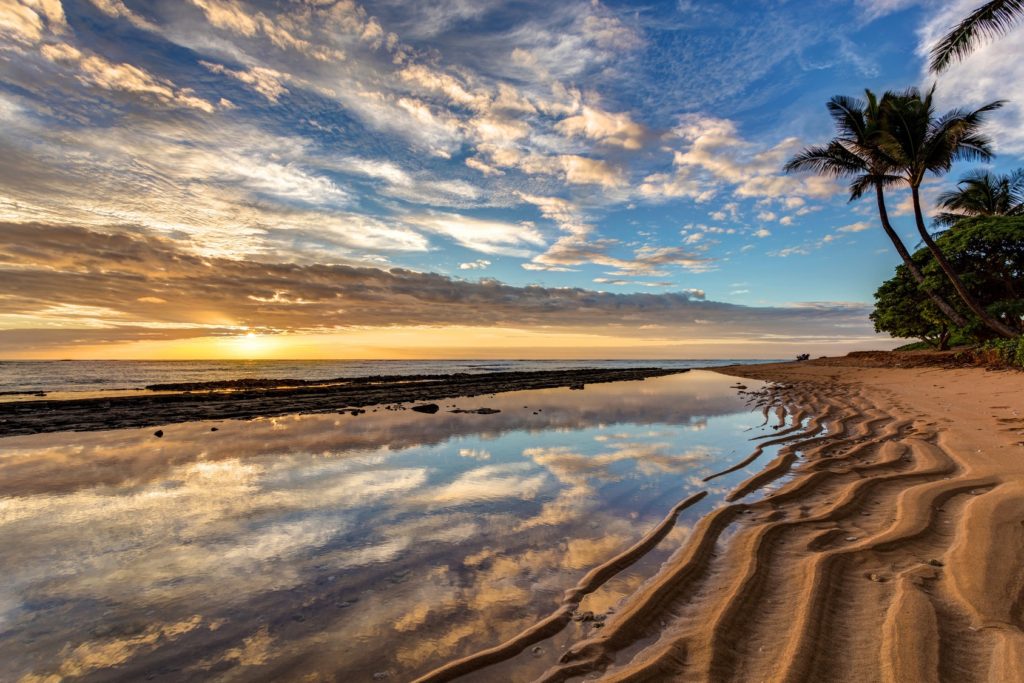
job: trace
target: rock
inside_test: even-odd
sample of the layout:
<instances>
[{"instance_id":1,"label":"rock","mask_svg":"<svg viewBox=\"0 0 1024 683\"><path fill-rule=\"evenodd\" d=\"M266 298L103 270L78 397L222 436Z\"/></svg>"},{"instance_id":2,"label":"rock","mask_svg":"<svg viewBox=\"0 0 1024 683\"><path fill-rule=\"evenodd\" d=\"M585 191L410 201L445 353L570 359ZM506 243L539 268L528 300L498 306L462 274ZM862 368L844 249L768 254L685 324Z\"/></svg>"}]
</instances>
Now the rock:
<instances>
[{"instance_id":1,"label":"rock","mask_svg":"<svg viewBox=\"0 0 1024 683\"><path fill-rule=\"evenodd\" d=\"M574 383L569 386L570 391L571 390L584 390L585 386L583 383Z\"/></svg>"},{"instance_id":2,"label":"rock","mask_svg":"<svg viewBox=\"0 0 1024 683\"><path fill-rule=\"evenodd\" d=\"M574 612L572 619L577 622L588 622L594 620L594 615L592 611Z\"/></svg>"},{"instance_id":3,"label":"rock","mask_svg":"<svg viewBox=\"0 0 1024 683\"><path fill-rule=\"evenodd\" d=\"M853 536L849 536L845 538L846 541L851 542L856 541L857 539L857 537Z\"/></svg>"},{"instance_id":4,"label":"rock","mask_svg":"<svg viewBox=\"0 0 1024 683\"><path fill-rule=\"evenodd\" d=\"M418 412L428 414L436 414L439 410L439 406L436 404L419 404L421 405L412 406L411 410Z\"/></svg>"},{"instance_id":5,"label":"rock","mask_svg":"<svg viewBox=\"0 0 1024 683\"><path fill-rule=\"evenodd\" d=\"M873 582L885 582L886 578L878 573L872 572L868 575L869 580Z\"/></svg>"},{"instance_id":6,"label":"rock","mask_svg":"<svg viewBox=\"0 0 1024 683\"><path fill-rule=\"evenodd\" d=\"M154 436L158 438L162 438L164 434L163 430L157 430L154 432Z\"/></svg>"},{"instance_id":7,"label":"rock","mask_svg":"<svg viewBox=\"0 0 1024 683\"><path fill-rule=\"evenodd\" d=\"M219 428L215 427L211 427L210 431L212 432L216 432L219 431Z\"/></svg>"},{"instance_id":8,"label":"rock","mask_svg":"<svg viewBox=\"0 0 1024 683\"><path fill-rule=\"evenodd\" d=\"M377 672L372 675L373 680L386 680L389 676L389 672L385 671L380 671L382 672Z\"/></svg>"},{"instance_id":9,"label":"rock","mask_svg":"<svg viewBox=\"0 0 1024 683\"><path fill-rule=\"evenodd\" d=\"M535 657L539 657L544 654L544 649L538 645L531 648L531 654Z\"/></svg>"},{"instance_id":10,"label":"rock","mask_svg":"<svg viewBox=\"0 0 1024 683\"><path fill-rule=\"evenodd\" d=\"M935 559L931 559L926 563L928 564L935 567L943 567L944 563L942 561Z\"/></svg>"},{"instance_id":11,"label":"rock","mask_svg":"<svg viewBox=\"0 0 1024 683\"><path fill-rule=\"evenodd\" d=\"M475 409L454 409L449 412L456 413L476 414L485 415L489 415L498 413L502 412L498 409L489 408L485 407Z\"/></svg>"}]
</instances>

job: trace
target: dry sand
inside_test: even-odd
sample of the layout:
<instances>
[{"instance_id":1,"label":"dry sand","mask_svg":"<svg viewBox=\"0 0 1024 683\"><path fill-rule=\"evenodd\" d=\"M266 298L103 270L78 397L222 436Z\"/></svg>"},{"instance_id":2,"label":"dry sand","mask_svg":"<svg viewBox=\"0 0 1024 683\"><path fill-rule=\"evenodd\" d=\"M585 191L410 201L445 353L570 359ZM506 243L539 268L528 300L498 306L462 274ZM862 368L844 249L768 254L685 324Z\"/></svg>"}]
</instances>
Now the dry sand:
<instances>
[{"instance_id":1,"label":"dry sand","mask_svg":"<svg viewBox=\"0 0 1024 683\"><path fill-rule=\"evenodd\" d=\"M772 389L750 397L779 428L739 464L755 473L729 495L732 501L698 522L686 546L585 640L575 643L540 680L557 681L601 676L605 680L924 682L931 681L1024 681L1024 381L1024 373L928 367L896 368L883 359L865 357L722 369L727 374L776 382ZM450 680L468 673L487 681L487 665L506 658L562 629L581 590L607 578L624 554L584 578L546 620L507 643L443 667L420 680ZM767 486L768 494L754 502L744 502L745 495ZM769 462L760 462L763 446L780 445Z\"/></svg>"}]
</instances>

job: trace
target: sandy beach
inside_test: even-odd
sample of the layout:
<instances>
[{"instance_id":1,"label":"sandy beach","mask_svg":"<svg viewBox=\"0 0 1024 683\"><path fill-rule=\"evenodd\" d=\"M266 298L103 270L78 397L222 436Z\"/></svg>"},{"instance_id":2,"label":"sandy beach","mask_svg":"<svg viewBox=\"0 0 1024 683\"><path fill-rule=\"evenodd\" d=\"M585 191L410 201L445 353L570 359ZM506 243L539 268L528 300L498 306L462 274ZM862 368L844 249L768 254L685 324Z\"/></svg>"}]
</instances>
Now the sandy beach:
<instances>
[{"instance_id":1,"label":"sandy beach","mask_svg":"<svg viewBox=\"0 0 1024 683\"><path fill-rule=\"evenodd\" d=\"M1021 614L1024 580L1024 374L973 369L877 367L895 363L882 356L725 368L720 371L737 377L770 381L769 389L749 395L777 429L731 470L748 467L757 472L727 494L725 503L699 521L685 545L616 611L600 617L603 626L572 645L539 680L558 681L599 674L603 680L826 681L1007 681L1024 679L1024 637ZM574 615L564 607L579 597L568 591L561 611L500 647L445 666L420 681L450 680L470 672L486 680L484 665L545 638ZM754 503L744 503L744 496L769 486L769 493ZM781 445L773 459L760 463L762 448ZM717 474L706 478L713 488Z\"/></svg>"}]
</instances>

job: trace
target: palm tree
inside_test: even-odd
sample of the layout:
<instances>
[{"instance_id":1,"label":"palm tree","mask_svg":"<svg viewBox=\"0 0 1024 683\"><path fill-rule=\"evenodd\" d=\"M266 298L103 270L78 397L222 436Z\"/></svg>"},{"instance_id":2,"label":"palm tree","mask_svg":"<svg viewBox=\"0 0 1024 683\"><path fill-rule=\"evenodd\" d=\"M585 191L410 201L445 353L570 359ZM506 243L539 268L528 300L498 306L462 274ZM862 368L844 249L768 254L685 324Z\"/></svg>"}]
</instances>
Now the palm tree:
<instances>
[{"instance_id":1,"label":"palm tree","mask_svg":"<svg viewBox=\"0 0 1024 683\"><path fill-rule=\"evenodd\" d=\"M945 192L938 197L937 203L939 207L946 210L937 216L934 222L942 226L951 226L963 218L979 216L1017 216L1024 215L1024 167L1004 175L995 174L987 170L976 170L960 178L956 189Z\"/></svg>"},{"instance_id":2,"label":"palm tree","mask_svg":"<svg viewBox=\"0 0 1024 683\"><path fill-rule=\"evenodd\" d=\"M1020 20L1024 20L1024 0L992 0L976 9L945 35L931 51L930 70L934 73L939 73L948 67L952 62L961 60L973 51L981 41L987 38L1002 36L1006 33Z\"/></svg>"},{"instance_id":3,"label":"palm tree","mask_svg":"<svg viewBox=\"0 0 1024 683\"><path fill-rule=\"evenodd\" d=\"M988 313L966 288L941 251L926 228L920 201L920 186L928 173L938 176L948 172L955 160L988 161L993 156L988 138L978 132L986 114L1003 106L1001 101L992 102L974 111L953 110L936 119L933 101L934 86L925 96L915 87L889 97L879 106L879 130L875 142L886 158L892 161L892 168L910 188L916 224L922 240L963 301L985 326L1002 336L1015 337L1016 331Z\"/></svg>"},{"instance_id":4,"label":"palm tree","mask_svg":"<svg viewBox=\"0 0 1024 683\"><path fill-rule=\"evenodd\" d=\"M880 107L879 100L871 90L865 90L866 102L853 97L835 96L826 104L839 135L824 146L810 147L795 155L785 166L786 172L813 171L821 175L850 178L850 202L859 199L870 189L874 189L881 225L916 283L945 315L958 327L967 326L967 320L942 297L924 286L924 277L909 251L890 223L885 201L884 188L901 183L901 177L891 173L892 162L873 142L877 135ZM882 98L883 102L893 94L887 93Z\"/></svg>"}]
</instances>

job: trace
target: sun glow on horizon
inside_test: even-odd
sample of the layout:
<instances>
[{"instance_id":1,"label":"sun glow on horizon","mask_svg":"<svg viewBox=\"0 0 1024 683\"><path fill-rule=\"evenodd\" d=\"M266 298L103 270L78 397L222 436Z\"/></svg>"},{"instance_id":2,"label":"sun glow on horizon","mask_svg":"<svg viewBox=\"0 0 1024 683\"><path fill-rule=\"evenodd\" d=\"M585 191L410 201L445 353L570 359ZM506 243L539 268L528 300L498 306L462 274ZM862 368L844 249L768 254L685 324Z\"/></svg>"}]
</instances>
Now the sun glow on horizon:
<instances>
[{"instance_id":1,"label":"sun glow on horizon","mask_svg":"<svg viewBox=\"0 0 1024 683\"><path fill-rule=\"evenodd\" d=\"M831 340L785 340L673 336L665 331L647 336L622 336L595 330L538 330L503 328L409 326L385 328L353 328L332 332L264 332L250 330L229 336L207 336L173 340L136 341L113 345L64 346L12 356L9 360L50 359L99 360L120 359L145 360L433 360L456 359L650 359L781 358L797 353L834 355L852 350L874 349L896 345L891 339L854 337Z\"/></svg>"},{"instance_id":2,"label":"sun glow on horizon","mask_svg":"<svg viewBox=\"0 0 1024 683\"><path fill-rule=\"evenodd\" d=\"M261 334L251 330L239 336L219 339L227 349L226 357L244 359L263 359L276 357L276 352L280 350L280 342L275 335Z\"/></svg>"}]
</instances>

